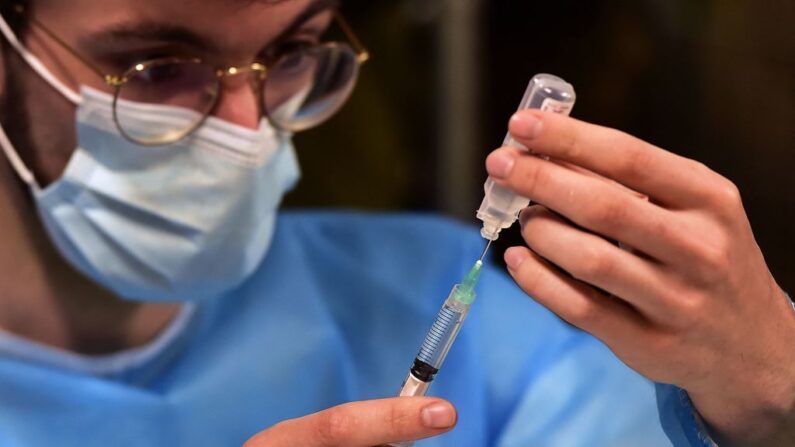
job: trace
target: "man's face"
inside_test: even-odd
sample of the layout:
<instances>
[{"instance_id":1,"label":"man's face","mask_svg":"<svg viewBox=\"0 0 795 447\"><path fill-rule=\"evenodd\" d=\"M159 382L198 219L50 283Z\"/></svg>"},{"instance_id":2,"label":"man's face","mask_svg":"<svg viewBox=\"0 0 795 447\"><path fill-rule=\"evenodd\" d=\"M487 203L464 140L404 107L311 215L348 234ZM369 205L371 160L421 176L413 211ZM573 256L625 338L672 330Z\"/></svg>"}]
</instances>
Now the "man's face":
<instances>
[{"instance_id":1,"label":"man's face","mask_svg":"<svg viewBox=\"0 0 795 447\"><path fill-rule=\"evenodd\" d=\"M97 1L87 0L34 0L29 12L79 53L109 74L120 74L137 62L167 56L197 57L212 65L220 67L245 65L255 60L269 60L301 44L316 43L331 20L330 7L334 2L323 0L109 0ZM7 127L20 126L11 132L25 160L31 165L40 182L46 185L61 174L75 146L75 108L16 57L4 64L8 80L7 88L14 88L13 102L5 112ZM56 76L74 89L86 85L111 93L111 89L95 72L55 43L51 38L35 27L29 27L23 42ZM243 76L225 80L214 115L243 126L255 128L259 123L258 99Z\"/></svg>"}]
</instances>

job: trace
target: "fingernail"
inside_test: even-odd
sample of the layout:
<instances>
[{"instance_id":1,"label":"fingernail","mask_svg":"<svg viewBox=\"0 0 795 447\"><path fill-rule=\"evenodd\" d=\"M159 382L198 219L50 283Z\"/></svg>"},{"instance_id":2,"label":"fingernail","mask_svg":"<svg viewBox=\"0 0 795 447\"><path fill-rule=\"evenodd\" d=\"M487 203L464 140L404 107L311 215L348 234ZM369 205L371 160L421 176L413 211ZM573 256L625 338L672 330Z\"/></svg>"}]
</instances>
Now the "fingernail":
<instances>
[{"instance_id":1,"label":"fingernail","mask_svg":"<svg viewBox=\"0 0 795 447\"><path fill-rule=\"evenodd\" d=\"M532 139L538 137L542 128L542 122L532 114L528 113L515 113L510 120L509 127L512 135L519 138L528 139Z\"/></svg>"},{"instance_id":2,"label":"fingernail","mask_svg":"<svg viewBox=\"0 0 795 447\"><path fill-rule=\"evenodd\" d=\"M428 428L447 428L454 425L456 418L455 411L452 406L446 403L438 402L425 407L421 411L421 419L424 426Z\"/></svg>"},{"instance_id":3,"label":"fingernail","mask_svg":"<svg viewBox=\"0 0 795 447\"><path fill-rule=\"evenodd\" d=\"M523 262L527 259L528 255L527 251L522 247L512 247L507 249L504 255L505 262L510 270L517 270Z\"/></svg>"},{"instance_id":4,"label":"fingernail","mask_svg":"<svg viewBox=\"0 0 795 447\"><path fill-rule=\"evenodd\" d=\"M508 177L515 163L514 155L508 149L500 149L493 152L487 157L486 164L487 172L493 177L502 179Z\"/></svg>"}]
</instances>

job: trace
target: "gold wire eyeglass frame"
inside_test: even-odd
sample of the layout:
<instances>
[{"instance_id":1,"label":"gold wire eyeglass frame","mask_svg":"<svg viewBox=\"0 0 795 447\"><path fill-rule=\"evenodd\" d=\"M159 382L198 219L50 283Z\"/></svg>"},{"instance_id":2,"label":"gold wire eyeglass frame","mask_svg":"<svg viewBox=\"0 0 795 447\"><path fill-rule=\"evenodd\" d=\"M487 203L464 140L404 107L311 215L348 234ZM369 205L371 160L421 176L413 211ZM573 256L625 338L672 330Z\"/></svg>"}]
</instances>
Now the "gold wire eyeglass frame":
<instances>
[{"instance_id":1,"label":"gold wire eyeglass frame","mask_svg":"<svg viewBox=\"0 0 795 447\"><path fill-rule=\"evenodd\" d=\"M33 16L26 13L24 6L18 4L13 6L15 12L24 16L33 25L42 31L60 46L99 76L107 85L113 89L113 119L116 127L125 138L136 144L146 146L153 146L172 143L188 136L201 126L212 112L220 98L221 92L217 92L201 118L195 124L168 140L149 142L134 138L125 131L119 122L117 114L117 106L122 86L128 82L136 73L145 71L154 66L172 63L187 63L206 64L201 59L172 57L161 58L144 61L135 64L119 75L107 73L96 64L83 55ZM344 34L350 45L339 42L327 42L318 44L298 51L305 52L321 48L345 50L350 48L355 56L357 64L361 65L370 58L370 54L361 42L345 19L337 10L333 10L333 18ZM242 74L253 74L257 82L257 93L262 93L269 69L266 64L259 62L255 62L241 66L213 67L219 84L222 78ZM272 120L264 103L264 96L260 94L260 109L262 114L273 126L280 128L279 124ZM274 66L284 59L290 57L295 53L287 53L269 65Z\"/></svg>"}]
</instances>

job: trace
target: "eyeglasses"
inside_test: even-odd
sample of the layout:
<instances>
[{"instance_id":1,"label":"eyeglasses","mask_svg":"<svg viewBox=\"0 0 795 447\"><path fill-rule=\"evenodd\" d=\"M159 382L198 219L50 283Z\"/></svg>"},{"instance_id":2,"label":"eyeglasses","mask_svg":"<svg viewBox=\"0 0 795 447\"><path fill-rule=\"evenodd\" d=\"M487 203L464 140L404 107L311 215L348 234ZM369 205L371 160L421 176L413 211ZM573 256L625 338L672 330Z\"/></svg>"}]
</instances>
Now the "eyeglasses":
<instances>
[{"instance_id":1,"label":"eyeglasses","mask_svg":"<svg viewBox=\"0 0 795 447\"><path fill-rule=\"evenodd\" d=\"M113 89L113 119L120 133L130 141L146 146L164 145L184 138L200 127L217 105L221 92L221 84L224 78L240 75L250 76L253 90L259 98L259 114L265 117L277 128L292 132L305 130L320 124L336 113L348 99L357 79L360 66L369 58L369 54L342 16L335 10L334 19L350 43L330 42L310 46L285 53L271 63L255 62L247 65L221 68L212 66L198 58L166 57L136 63L119 75L108 74L56 35L34 17L27 17L30 23L37 27L102 78L107 85ZM152 114L147 121L147 112L153 106L164 106L175 112L173 119L161 120L161 114ZM20 14L26 14L22 5L15 5L15 11Z\"/></svg>"}]
</instances>

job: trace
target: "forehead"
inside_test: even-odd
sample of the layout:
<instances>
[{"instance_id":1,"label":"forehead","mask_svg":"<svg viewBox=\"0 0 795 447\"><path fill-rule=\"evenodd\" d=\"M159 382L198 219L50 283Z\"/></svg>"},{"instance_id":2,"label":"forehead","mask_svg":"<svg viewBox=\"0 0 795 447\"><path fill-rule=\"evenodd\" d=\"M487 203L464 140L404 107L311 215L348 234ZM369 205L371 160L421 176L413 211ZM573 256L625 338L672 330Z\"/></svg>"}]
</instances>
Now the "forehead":
<instances>
[{"instance_id":1,"label":"forehead","mask_svg":"<svg viewBox=\"0 0 795 447\"><path fill-rule=\"evenodd\" d=\"M248 23L262 20L275 21L306 8L309 4L318 2L311 0L104 0L100 1L92 0L36 0L31 2L35 14L40 17L54 17L73 23L85 23L115 20L167 20L185 25L191 24L211 28L215 25L227 25L231 23Z\"/></svg>"},{"instance_id":2,"label":"forehead","mask_svg":"<svg viewBox=\"0 0 795 447\"><path fill-rule=\"evenodd\" d=\"M34 0L31 11L40 20L48 24L66 36L79 37L109 29L133 25L140 23L175 25L200 33L204 38L215 43L222 48L235 48L249 41L265 42L275 37L306 9L319 4L330 4L322 0L115 0L71 0L67 2L62 0Z\"/></svg>"}]
</instances>

